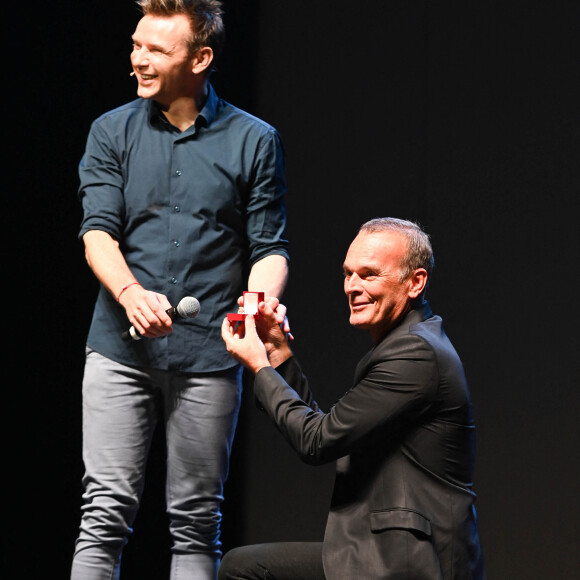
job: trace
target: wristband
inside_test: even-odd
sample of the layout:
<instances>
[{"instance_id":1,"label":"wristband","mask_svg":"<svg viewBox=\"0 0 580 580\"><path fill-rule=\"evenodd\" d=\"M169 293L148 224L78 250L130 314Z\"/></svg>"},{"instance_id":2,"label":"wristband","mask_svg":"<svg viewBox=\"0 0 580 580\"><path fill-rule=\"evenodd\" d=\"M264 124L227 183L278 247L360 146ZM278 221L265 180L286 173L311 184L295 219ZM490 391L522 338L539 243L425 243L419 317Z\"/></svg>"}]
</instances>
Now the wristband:
<instances>
[{"instance_id":1,"label":"wristband","mask_svg":"<svg viewBox=\"0 0 580 580\"><path fill-rule=\"evenodd\" d=\"M119 302L121 296L124 292L126 290L130 287L134 285L140 285L140 283L135 281L133 282L132 282L123 286L120 292L117 297L117 302Z\"/></svg>"}]
</instances>

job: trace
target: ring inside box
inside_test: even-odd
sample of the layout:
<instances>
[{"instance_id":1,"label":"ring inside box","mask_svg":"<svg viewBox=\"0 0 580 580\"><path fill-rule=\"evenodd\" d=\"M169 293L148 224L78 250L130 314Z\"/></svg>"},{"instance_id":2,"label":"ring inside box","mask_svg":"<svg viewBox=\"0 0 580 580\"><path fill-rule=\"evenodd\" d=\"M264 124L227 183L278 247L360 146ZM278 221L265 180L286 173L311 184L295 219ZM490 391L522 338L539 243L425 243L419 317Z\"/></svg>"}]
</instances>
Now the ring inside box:
<instances>
[{"instance_id":1,"label":"ring inside box","mask_svg":"<svg viewBox=\"0 0 580 580\"><path fill-rule=\"evenodd\" d=\"M259 317L258 304L264 300L264 292L257 292L243 291L243 298L242 311L237 313L228 313L227 316L228 320L233 321L243 321L245 316L249 314Z\"/></svg>"}]
</instances>

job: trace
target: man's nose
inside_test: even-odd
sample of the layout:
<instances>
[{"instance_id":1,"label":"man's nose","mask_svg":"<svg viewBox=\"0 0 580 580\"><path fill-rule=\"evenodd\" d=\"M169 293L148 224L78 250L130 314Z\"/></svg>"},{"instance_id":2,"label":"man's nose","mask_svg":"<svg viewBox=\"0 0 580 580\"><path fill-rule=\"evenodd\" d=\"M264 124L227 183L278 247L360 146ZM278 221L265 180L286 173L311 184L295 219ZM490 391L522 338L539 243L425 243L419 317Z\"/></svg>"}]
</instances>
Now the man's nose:
<instances>
[{"instance_id":1,"label":"man's nose","mask_svg":"<svg viewBox=\"0 0 580 580\"><path fill-rule=\"evenodd\" d=\"M345 278L345 293L350 294L355 292L360 289L361 278L355 273Z\"/></svg>"},{"instance_id":2,"label":"man's nose","mask_svg":"<svg viewBox=\"0 0 580 580\"><path fill-rule=\"evenodd\" d=\"M131 61L134 67L142 67L147 65L147 52L143 49L134 49L131 55Z\"/></svg>"}]
</instances>

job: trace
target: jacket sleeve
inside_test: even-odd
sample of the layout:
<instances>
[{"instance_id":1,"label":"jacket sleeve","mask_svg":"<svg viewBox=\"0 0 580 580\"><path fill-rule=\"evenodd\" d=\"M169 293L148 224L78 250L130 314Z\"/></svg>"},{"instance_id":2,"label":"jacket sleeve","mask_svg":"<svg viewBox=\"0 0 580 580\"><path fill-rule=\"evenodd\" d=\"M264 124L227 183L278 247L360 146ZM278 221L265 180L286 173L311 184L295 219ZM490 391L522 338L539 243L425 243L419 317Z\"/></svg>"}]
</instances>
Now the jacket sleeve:
<instances>
[{"instance_id":1,"label":"jacket sleeve","mask_svg":"<svg viewBox=\"0 0 580 580\"><path fill-rule=\"evenodd\" d=\"M333 407L328 413L322 412L313 400L307 381L295 360L290 359L286 367L275 370L269 367L260 370L256 376L254 387L256 396L277 427L304 462L311 464L323 464L337 459L378 438L395 437L400 430L408 427L428 412L436 397L438 389L438 375L435 356L429 344L418 336L406 335L371 356L357 382Z\"/></svg>"}]
</instances>

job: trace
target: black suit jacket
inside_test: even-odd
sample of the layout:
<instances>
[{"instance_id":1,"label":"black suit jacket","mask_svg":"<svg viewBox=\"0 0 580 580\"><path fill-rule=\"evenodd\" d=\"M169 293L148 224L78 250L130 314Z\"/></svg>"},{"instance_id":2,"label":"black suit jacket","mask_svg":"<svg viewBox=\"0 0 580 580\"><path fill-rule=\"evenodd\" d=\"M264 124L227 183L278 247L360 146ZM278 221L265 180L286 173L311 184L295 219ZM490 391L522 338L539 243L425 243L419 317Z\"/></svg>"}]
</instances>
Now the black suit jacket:
<instances>
[{"instance_id":1,"label":"black suit jacket","mask_svg":"<svg viewBox=\"0 0 580 580\"><path fill-rule=\"evenodd\" d=\"M337 460L336 478L323 546L324 569L328 580L427 579L481 580L485 577L478 533L472 486L474 447L474 425L468 387L459 357L443 331L442 322L425 303L410 311L398 325L360 361L355 372L354 385L327 413L321 411L312 396L307 382L294 356L275 370L269 367L258 371L254 385L255 394L280 431L306 463L319 464Z\"/></svg>"}]
</instances>

